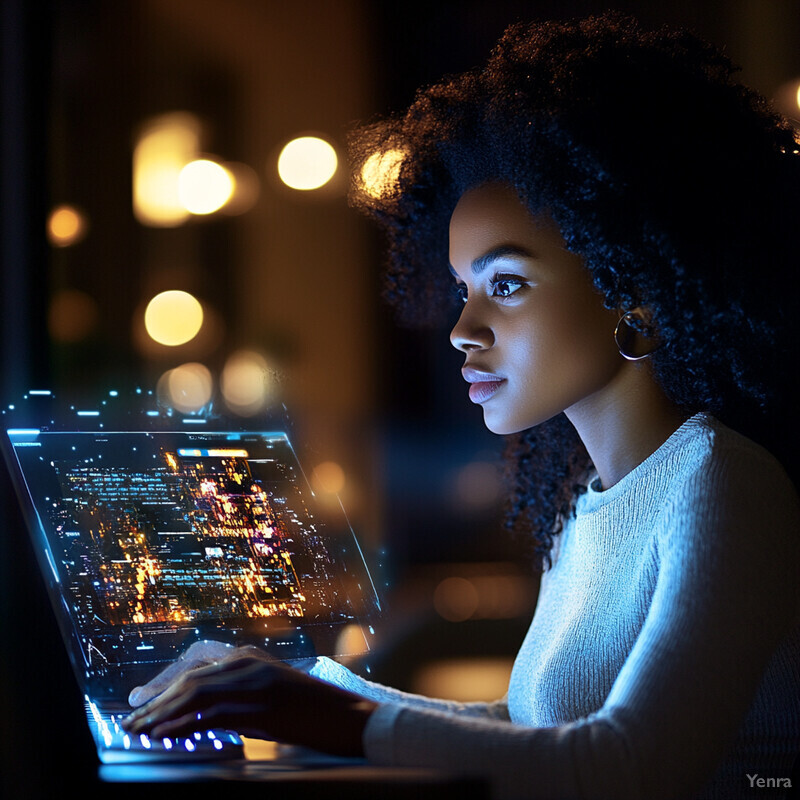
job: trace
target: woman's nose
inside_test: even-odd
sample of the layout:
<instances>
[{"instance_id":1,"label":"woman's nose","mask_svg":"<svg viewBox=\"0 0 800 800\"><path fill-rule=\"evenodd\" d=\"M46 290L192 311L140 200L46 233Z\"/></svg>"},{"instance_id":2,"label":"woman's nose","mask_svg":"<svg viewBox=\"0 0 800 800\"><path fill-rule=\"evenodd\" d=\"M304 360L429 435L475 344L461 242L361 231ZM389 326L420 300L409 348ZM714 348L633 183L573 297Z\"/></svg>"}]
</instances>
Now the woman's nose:
<instances>
[{"instance_id":1,"label":"woman's nose","mask_svg":"<svg viewBox=\"0 0 800 800\"><path fill-rule=\"evenodd\" d=\"M489 326L481 322L467 301L460 316L450 335L450 341L455 348L464 352L485 349L492 346L494 342L494 334Z\"/></svg>"}]
</instances>

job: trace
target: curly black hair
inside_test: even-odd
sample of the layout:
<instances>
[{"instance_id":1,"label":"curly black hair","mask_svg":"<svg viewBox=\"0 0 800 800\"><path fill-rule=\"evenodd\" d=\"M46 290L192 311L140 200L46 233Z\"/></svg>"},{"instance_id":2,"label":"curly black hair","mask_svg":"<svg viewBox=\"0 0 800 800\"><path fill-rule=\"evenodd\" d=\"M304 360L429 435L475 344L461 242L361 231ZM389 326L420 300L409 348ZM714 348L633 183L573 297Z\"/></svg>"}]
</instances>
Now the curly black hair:
<instances>
[{"instance_id":1,"label":"curly black hair","mask_svg":"<svg viewBox=\"0 0 800 800\"><path fill-rule=\"evenodd\" d=\"M511 184L533 213L546 212L555 220L570 250L580 254L608 308L648 307L663 343L651 357L654 374L669 397L688 413L704 410L771 449L796 480L793 458L798 438L791 423L798 369L798 284L793 275L800 252L800 156L794 130L758 94L736 82L733 63L715 48L686 31L666 28L647 32L632 17L611 13L582 20L517 24L508 27L484 66L422 89L407 112L360 127L349 140L354 168L351 202L378 222L388 237L387 295L405 321L427 322L452 292L447 266L447 228L454 205L467 189L488 181ZM532 532L535 562L541 567L591 468L588 455L571 425L561 416L508 439L506 464L511 487L507 521L509 528Z\"/></svg>"}]
</instances>

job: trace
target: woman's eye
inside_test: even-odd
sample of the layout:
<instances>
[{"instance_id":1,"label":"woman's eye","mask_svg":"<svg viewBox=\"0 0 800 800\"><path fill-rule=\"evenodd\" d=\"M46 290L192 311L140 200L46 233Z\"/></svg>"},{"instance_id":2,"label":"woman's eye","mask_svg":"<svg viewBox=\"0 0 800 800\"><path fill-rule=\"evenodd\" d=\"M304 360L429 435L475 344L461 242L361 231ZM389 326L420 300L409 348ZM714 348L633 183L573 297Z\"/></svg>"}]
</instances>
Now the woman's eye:
<instances>
[{"instance_id":1,"label":"woman's eye","mask_svg":"<svg viewBox=\"0 0 800 800\"><path fill-rule=\"evenodd\" d=\"M499 297L509 297L519 290L523 286L524 282L520 279L509 277L497 276L491 281L492 289L492 296Z\"/></svg>"},{"instance_id":2,"label":"woman's eye","mask_svg":"<svg viewBox=\"0 0 800 800\"><path fill-rule=\"evenodd\" d=\"M453 286L453 292L456 298L462 303L466 303L467 299L467 288L465 284L461 283L458 283Z\"/></svg>"}]
</instances>

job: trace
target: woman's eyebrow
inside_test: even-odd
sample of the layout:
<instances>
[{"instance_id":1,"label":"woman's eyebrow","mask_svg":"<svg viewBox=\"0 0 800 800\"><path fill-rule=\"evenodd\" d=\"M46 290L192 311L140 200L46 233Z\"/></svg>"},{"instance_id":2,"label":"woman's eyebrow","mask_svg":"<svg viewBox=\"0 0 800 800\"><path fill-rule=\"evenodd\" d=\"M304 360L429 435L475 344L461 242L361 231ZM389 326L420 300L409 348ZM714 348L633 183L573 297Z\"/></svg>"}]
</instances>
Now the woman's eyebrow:
<instances>
[{"instance_id":1,"label":"woman's eyebrow","mask_svg":"<svg viewBox=\"0 0 800 800\"><path fill-rule=\"evenodd\" d=\"M471 268L473 274L477 275L481 273L495 261L502 258L510 256L529 258L533 257L530 251L523 247L515 245L501 245L476 258L472 261Z\"/></svg>"},{"instance_id":2,"label":"woman's eyebrow","mask_svg":"<svg viewBox=\"0 0 800 800\"><path fill-rule=\"evenodd\" d=\"M509 256L523 258L534 258L533 254L527 249L521 246L513 245L500 245L473 260L471 264L471 271L476 275L481 273L495 261ZM455 278L459 277L456 271L452 265L448 264L449 271Z\"/></svg>"}]
</instances>

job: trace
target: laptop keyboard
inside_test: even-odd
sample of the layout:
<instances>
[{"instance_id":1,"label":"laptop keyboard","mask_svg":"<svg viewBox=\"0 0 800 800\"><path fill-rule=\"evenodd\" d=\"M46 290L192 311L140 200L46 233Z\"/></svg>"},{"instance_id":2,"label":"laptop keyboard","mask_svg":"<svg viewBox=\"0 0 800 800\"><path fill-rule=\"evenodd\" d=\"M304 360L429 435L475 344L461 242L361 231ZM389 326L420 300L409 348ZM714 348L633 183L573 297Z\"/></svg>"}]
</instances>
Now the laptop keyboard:
<instances>
[{"instance_id":1,"label":"laptop keyboard","mask_svg":"<svg viewBox=\"0 0 800 800\"><path fill-rule=\"evenodd\" d=\"M168 761L213 760L244 757L242 738L234 732L226 730L212 730L198 731L187 737L155 738L142 734L131 734L122 728L121 723L126 715L102 713L87 697L86 702L90 720L94 723L94 732L100 758L103 763L117 763L154 760Z\"/></svg>"}]
</instances>

